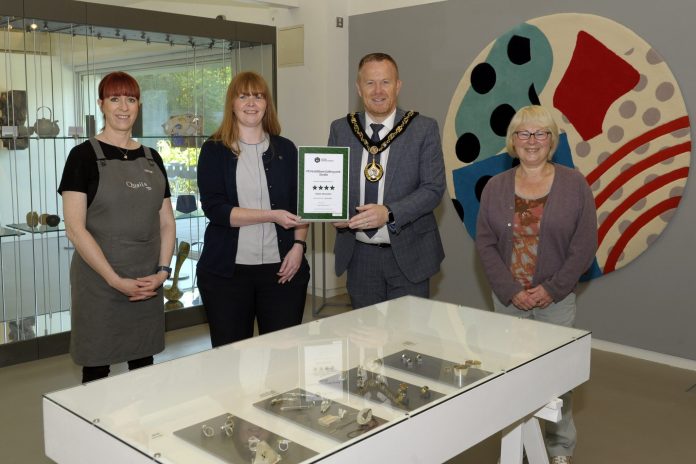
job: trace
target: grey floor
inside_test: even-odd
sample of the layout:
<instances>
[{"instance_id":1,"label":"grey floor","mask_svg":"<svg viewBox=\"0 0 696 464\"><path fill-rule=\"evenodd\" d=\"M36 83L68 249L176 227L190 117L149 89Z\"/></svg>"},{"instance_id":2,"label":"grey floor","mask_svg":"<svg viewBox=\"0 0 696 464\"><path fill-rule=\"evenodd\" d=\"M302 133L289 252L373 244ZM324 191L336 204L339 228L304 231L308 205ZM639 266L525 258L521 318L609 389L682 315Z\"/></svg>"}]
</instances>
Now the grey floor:
<instances>
[{"instance_id":1,"label":"grey floor","mask_svg":"<svg viewBox=\"0 0 696 464\"><path fill-rule=\"evenodd\" d=\"M575 460L575 464L656 464L671 463L696 464L696 371L684 370L598 350L592 350L592 379L577 389L575 396L575 414L579 437ZM43 393L78 385L80 380L80 369L72 363L68 354L0 369L0 464L39 464L53 462L44 456L41 408L41 397ZM167 333L167 349L156 358L157 363L210 348L207 326L201 325ZM495 435L451 460L447 464L495 464L501 437ZM324 317L346 310L346 306L327 306L319 314ZM304 321L312 320L311 302L309 298ZM117 366L112 370L116 373L124 371L124 366Z\"/></svg>"}]
</instances>

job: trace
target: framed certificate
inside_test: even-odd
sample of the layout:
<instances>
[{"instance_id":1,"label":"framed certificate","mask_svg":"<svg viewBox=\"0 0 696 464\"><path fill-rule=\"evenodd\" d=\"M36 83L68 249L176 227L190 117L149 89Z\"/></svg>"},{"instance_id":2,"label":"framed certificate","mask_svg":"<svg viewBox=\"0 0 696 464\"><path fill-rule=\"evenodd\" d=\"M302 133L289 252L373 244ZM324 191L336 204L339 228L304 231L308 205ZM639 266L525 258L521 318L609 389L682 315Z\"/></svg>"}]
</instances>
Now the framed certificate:
<instances>
[{"instance_id":1,"label":"framed certificate","mask_svg":"<svg viewBox=\"0 0 696 464\"><path fill-rule=\"evenodd\" d=\"M299 150L298 169L298 214L305 221L343 221L348 220L349 162L349 147L314 147L300 146Z\"/></svg>"}]
</instances>

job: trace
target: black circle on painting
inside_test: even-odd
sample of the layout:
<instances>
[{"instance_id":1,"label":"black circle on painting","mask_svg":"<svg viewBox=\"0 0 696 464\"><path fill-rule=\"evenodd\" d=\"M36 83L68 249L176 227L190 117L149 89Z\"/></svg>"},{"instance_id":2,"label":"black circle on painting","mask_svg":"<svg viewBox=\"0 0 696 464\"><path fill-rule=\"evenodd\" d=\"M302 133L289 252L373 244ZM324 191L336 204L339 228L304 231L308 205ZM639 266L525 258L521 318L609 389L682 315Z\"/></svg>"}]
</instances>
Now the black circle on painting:
<instances>
[{"instance_id":1,"label":"black circle on painting","mask_svg":"<svg viewBox=\"0 0 696 464\"><path fill-rule=\"evenodd\" d=\"M475 66L471 74L471 86L473 90L480 94L486 94L494 87L496 80L496 73L494 68L488 63L483 62Z\"/></svg>"},{"instance_id":2,"label":"black circle on painting","mask_svg":"<svg viewBox=\"0 0 696 464\"><path fill-rule=\"evenodd\" d=\"M532 83L529 88L528 92L528 96L529 100L532 105L541 105L540 100L536 91L534 84Z\"/></svg>"},{"instance_id":3,"label":"black circle on painting","mask_svg":"<svg viewBox=\"0 0 696 464\"><path fill-rule=\"evenodd\" d=\"M490 127L495 134L502 137L506 136L508 126L515 113L515 109L511 105L504 103L495 108L491 114L490 121Z\"/></svg>"},{"instance_id":4,"label":"black circle on painting","mask_svg":"<svg viewBox=\"0 0 696 464\"><path fill-rule=\"evenodd\" d=\"M465 163L470 163L476 160L480 153L480 143L478 137L472 133L465 133L460 136L457 141L455 147L456 156L461 161Z\"/></svg>"},{"instance_id":5,"label":"black circle on painting","mask_svg":"<svg viewBox=\"0 0 696 464\"><path fill-rule=\"evenodd\" d=\"M452 201L454 207L456 212L460 219L461 220L463 221L464 217L464 212L463 208L461 204L458 200L453 198Z\"/></svg>"},{"instance_id":6,"label":"black circle on painting","mask_svg":"<svg viewBox=\"0 0 696 464\"><path fill-rule=\"evenodd\" d=\"M515 35L509 39L507 50L508 57L513 64L520 65L527 63L531 61L531 42L529 38Z\"/></svg>"},{"instance_id":7,"label":"black circle on painting","mask_svg":"<svg viewBox=\"0 0 696 464\"><path fill-rule=\"evenodd\" d=\"M488 175L484 175L479 178L475 185L475 194L478 201L480 202L483 190L488 182L492 177L493 176Z\"/></svg>"}]
</instances>

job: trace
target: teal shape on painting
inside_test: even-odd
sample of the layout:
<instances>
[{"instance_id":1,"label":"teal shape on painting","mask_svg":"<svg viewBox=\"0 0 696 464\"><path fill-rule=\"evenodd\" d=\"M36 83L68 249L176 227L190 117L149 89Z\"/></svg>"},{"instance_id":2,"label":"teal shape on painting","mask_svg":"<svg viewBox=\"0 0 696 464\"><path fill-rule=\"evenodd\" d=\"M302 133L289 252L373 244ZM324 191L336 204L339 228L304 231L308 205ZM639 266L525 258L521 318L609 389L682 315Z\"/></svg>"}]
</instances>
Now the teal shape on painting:
<instances>
[{"instance_id":1,"label":"teal shape on painting","mask_svg":"<svg viewBox=\"0 0 696 464\"><path fill-rule=\"evenodd\" d=\"M455 130L458 138L463 134L468 133L475 134L480 146L478 157L474 161L479 161L499 153L505 146L505 134L496 134L492 126L497 127L498 132L507 127L512 114L520 108L532 104L540 104L535 99L548 82L553 63L553 57L551 45L543 33L536 27L526 23L522 23L496 40L486 59L487 68L494 70L495 84L485 93L478 93L472 85L463 98L455 118ZM519 44L529 44L527 52L529 59L523 62L517 58L518 63L513 62L509 53L510 44L517 44L516 50L520 50ZM492 121L492 116L497 114L498 118Z\"/></svg>"}]
</instances>

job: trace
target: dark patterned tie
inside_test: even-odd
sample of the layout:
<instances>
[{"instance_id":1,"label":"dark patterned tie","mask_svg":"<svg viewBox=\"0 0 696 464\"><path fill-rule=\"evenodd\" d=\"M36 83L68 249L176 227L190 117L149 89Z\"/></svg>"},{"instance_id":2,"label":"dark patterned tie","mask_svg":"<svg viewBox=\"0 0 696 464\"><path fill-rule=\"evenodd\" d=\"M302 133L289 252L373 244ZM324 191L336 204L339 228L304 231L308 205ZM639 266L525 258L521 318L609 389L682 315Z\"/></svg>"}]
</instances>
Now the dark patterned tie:
<instances>
[{"instance_id":1,"label":"dark patterned tie","mask_svg":"<svg viewBox=\"0 0 696 464\"><path fill-rule=\"evenodd\" d=\"M379 181L372 182L367 179L365 181L365 193L364 204L378 204L378 199ZM380 142L379 131L385 126L382 124L370 124L372 130L371 141L376 144ZM365 234L370 238L375 235L378 229L376 228L364 230ZM374 162L379 165L380 161L380 153L374 155ZM370 164L372 160L371 156L369 153L367 163Z\"/></svg>"}]
</instances>

